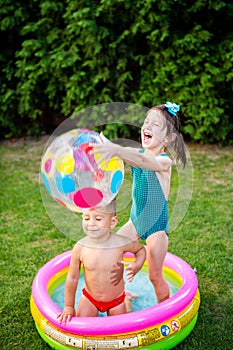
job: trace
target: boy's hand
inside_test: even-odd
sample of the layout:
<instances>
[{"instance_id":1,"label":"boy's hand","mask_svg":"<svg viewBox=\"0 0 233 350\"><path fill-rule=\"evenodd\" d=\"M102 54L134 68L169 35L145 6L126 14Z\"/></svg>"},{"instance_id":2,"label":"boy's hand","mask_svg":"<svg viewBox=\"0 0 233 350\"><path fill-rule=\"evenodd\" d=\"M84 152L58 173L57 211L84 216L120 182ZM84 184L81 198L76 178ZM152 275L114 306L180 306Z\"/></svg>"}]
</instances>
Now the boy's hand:
<instances>
[{"instance_id":1,"label":"boy's hand","mask_svg":"<svg viewBox=\"0 0 233 350\"><path fill-rule=\"evenodd\" d=\"M125 265L127 263L128 265L125 270L126 270L126 274L128 282L132 282L134 278L134 277L138 271L138 266L136 262L124 262Z\"/></svg>"},{"instance_id":2,"label":"boy's hand","mask_svg":"<svg viewBox=\"0 0 233 350\"><path fill-rule=\"evenodd\" d=\"M123 275L123 271L122 270L124 265L129 265L125 268L126 272L127 280L128 282L132 282L136 273L139 271L138 266L139 265L135 262L120 261L122 262L118 262L117 265L114 265L112 270L111 271L111 275L110 279L112 284L115 286L121 281Z\"/></svg>"},{"instance_id":3,"label":"boy's hand","mask_svg":"<svg viewBox=\"0 0 233 350\"><path fill-rule=\"evenodd\" d=\"M73 307L69 306L65 307L63 311L59 314L58 314L57 318L60 324L65 324L70 322L73 316L75 316L75 311Z\"/></svg>"},{"instance_id":4,"label":"boy's hand","mask_svg":"<svg viewBox=\"0 0 233 350\"><path fill-rule=\"evenodd\" d=\"M110 273L111 273L111 275L110 279L111 283L115 286L117 286L122 279L123 273L123 271L124 267L122 262L117 262L117 264L113 266L113 267Z\"/></svg>"}]
</instances>

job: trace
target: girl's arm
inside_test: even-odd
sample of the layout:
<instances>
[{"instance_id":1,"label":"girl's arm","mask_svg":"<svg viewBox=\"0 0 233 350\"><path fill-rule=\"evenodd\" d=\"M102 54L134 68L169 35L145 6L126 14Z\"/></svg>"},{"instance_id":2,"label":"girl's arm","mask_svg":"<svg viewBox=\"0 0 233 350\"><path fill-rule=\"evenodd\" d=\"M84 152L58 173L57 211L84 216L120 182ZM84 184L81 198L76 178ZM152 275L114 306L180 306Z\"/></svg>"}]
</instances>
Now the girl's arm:
<instances>
[{"instance_id":1,"label":"girl's arm","mask_svg":"<svg viewBox=\"0 0 233 350\"><path fill-rule=\"evenodd\" d=\"M105 159L108 164L110 159L116 156L129 164L133 166L147 169L159 172L167 171L170 167L172 162L170 158L161 156L155 156L145 149L145 153L140 153L140 149L129 147L123 147L117 144L113 143L109 141L102 144L93 144L94 149L89 153L93 154L97 153L101 153L102 156L100 160L98 161L99 163Z\"/></svg>"},{"instance_id":2,"label":"girl's arm","mask_svg":"<svg viewBox=\"0 0 233 350\"><path fill-rule=\"evenodd\" d=\"M73 249L71 258L70 265L66 280L65 289L65 306L63 311L58 315L58 319L60 323L64 323L65 324L70 321L73 316L75 316L75 297L78 284L78 282L80 274L80 264L81 266L80 257L80 247L77 243Z\"/></svg>"}]
</instances>

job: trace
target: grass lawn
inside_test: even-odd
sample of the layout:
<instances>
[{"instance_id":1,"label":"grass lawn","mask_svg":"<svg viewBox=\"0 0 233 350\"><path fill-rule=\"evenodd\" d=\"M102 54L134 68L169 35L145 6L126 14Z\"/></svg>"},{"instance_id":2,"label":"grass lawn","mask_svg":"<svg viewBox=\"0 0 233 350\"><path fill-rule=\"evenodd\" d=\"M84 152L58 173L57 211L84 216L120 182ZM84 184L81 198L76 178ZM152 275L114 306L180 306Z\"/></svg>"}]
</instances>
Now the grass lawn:
<instances>
[{"instance_id":1,"label":"grass lawn","mask_svg":"<svg viewBox=\"0 0 233 350\"><path fill-rule=\"evenodd\" d=\"M0 342L1 350L44 350L50 348L39 336L30 312L29 302L32 282L37 271L49 260L61 253L72 248L74 242L58 230L48 216L42 201L38 182L40 162L45 143L45 139L10 142L1 142L0 147L0 264ZM233 322L232 268L233 224L232 198L233 192L232 172L233 164L233 147L219 148L212 146L202 146L189 145L189 150L193 164L194 176L192 198L187 213L181 222L170 234L169 251L179 256L188 262L191 266L196 268L201 296L201 302L197 324L191 334L175 349L190 350L229 350L233 348L232 326ZM127 210L120 213L122 223L126 221L128 214ZM176 180L172 186L172 193L175 192ZM175 200L171 195L171 201Z\"/></svg>"}]
</instances>

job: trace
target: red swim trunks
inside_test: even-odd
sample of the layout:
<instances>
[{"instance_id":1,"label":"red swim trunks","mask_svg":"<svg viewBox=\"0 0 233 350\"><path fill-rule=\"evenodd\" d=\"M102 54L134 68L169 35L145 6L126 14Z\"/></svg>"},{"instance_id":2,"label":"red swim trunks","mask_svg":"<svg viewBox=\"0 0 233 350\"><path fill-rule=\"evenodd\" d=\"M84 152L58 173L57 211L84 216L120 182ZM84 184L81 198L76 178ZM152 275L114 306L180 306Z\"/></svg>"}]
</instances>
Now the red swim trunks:
<instances>
[{"instance_id":1,"label":"red swim trunks","mask_svg":"<svg viewBox=\"0 0 233 350\"><path fill-rule=\"evenodd\" d=\"M118 297L110 301L106 302L100 302L96 300L87 292L85 288L83 288L82 291L84 296L88 297L87 298L92 304L96 306L96 307L100 312L104 312L119 305L124 302L125 298L125 292L124 292Z\"/></svg>"}]
</instances>

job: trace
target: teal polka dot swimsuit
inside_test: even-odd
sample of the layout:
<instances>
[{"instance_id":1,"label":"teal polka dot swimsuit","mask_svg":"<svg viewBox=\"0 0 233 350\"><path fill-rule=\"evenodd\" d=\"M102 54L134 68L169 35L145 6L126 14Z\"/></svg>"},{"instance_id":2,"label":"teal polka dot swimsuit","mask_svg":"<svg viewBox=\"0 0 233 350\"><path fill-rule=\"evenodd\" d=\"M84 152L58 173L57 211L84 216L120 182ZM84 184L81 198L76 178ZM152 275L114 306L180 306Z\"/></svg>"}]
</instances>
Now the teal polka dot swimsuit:
<instances>
[{"instance_id":1,"label":"teal polka dot swimsuit","mask_svg":"<svg viewBox=\"0 0 233 350\"><path fill-rule=\"evenodd\" d=\"M141 239L147 239L152 233L164 230L168 236L168 203L165 197L161 186L156 174L153 170L144 169L131 166L132 176L133 181L132 190L132 205L130 215L131 220L136 228L137 233ZM143 149L138 152L143 153L145 149ZM161 155L167 156L167 154L163 154Z\"/></svg>"}]
</instances>

